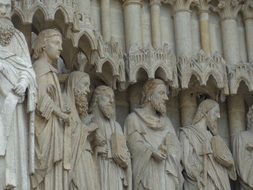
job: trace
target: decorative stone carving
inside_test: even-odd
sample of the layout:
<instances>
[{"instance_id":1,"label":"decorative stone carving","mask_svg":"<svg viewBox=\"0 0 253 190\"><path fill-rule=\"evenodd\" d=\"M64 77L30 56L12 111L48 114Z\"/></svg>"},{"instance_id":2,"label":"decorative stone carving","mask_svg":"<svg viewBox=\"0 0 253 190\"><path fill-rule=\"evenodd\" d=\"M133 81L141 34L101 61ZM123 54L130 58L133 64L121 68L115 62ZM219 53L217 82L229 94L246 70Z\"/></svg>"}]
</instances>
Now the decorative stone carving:
<instances>
[{"instance_id":1,"label":"decorative stone carving","mask_svg":"<svg viewBox=\"0 0 253 190\"><path fill-rule=\"evenodd\" d=\"M68 188L66 183L67 181L67 173L69 169L71 169L70 159L71 153L69 148L69 144L64 137L68 135L68 130L65 130L69 127L70 117L67 110L65 112L65 107L62 98L61 90L57 75L57 71L54 66L56 65L62 49L62 38L60 32L54 29L48 29L43 31L39 34L34 47L34 53L35 63L33 64L36 75L38 86L38 102L36 108L37 112L35 120L36 126L35 131L36 141L35 154L36 152L35 174L31 177L32 181L32 189L41 190L64 190Z\"/></svg>"},{"instance_id":2,"label":"decorative stone carving","mask_svg":"<svg viewBox=\"0 0 253 190\"><path fill-rule=\"evenodd\" d=\"M238 89L241 82L244 81L247 86L249 90L249 91L253 91L253 69L251 64L249 63L241 63L237 65L227 65L228 69L229 86L230 90L230 94L236 94Z\"/></svg>"},{"instance_id":3,"label":"decorative stone carving","mask_svg":"<svg viewBox=\"0 0 253 190\"><path fill-rule=\"evenodd\" d=\"M249 0L245 0L245 2L242 6L242 10L244 17L244 19L253 19L253 1Z\"/></svg>"},{"instance_id":4,"label":"decorative stone carving","mask_svg":"<svg viewBox=\"0 0 253 190\"><path fill-rule=\"evenodd\" d=\"M169 187L171 190L182 189L183 180L181 172L181 167L180 163L181 159L181 146L170 120L166 115L166 100L168 100L166 87L163 81L159 79L154 79L147 82L146 83L143 88L143 92L142 107L136 110L128 116L125 122L125 129L127 137L127 141L132 157L133 178L134 190L142 190L146 189L155 190L164 190Z\"/></svg>"},{"instance_id":5,"label":"decorative stone carving","mask_svg":"<svg viewBox=\"0 0 253 190\"><path fill-rule=\"evenodd\" d=\"M132 179L131 164L130 155L127 148L126 144L126 140L121 127L115 120L115 109L114 94L113 90L109 87L105 86L100 86L95 89L93 96L91 107L91 111L93 116L92 120L98 127L96 133L95 148L95 152L97 160L97 164L99 176L100 184L100 188L104 190L132 190Z\"/></svg>"},{"instance_id":6,"label":"decorative stone carving","mask_svg":"<svg viewBox=\"0 0 253 190\"><path fill-rule=\"evenodd\" d=\"M90 126L84 123L85 118L87 118L88 104L87 95L89 91L90 80L88 74L78 71L73 71L69 76L66 83L65 102L67 102L71 110L71 119L72 119L70 127L67 129L68 133L64 137L66 143L66 138L71 138L71 141L67 141L72 143L67 146L71 152L71 169L68 176L68 181L70 181L69 190L82 190L86 189L93 190L99 190L98 177L96 170L95 164L93 158L91 143L93 131L97 129L97 125L92 125Z\"/></svg>"},{"instance_id":7,"label":"decorative stone carving","mask_svg":"<svg viewBox=\"0 0 253 190\"><path fill-rule=\"evenodd\" d=\"M163 3L168 3L174 6L175 7L173 7L175 11L181 11L190 10L190 5L191 7L192 3L198 2L200 0L162 0Z\"/></svg>"},{"instance_id":8,"label":"decorative stone carving","mask_svg":"<svg viewBox=\"0 0 253 190\"><path fill-rule=\"evenodd\" d=\"M184 189L188 190L205 189L218 189L229 190L231 189L229 179L230 178L234 180L236 179L236 175L233 158L231 153L229 149L223 140L218 134L217 118L220 118L220 113L219 104L213 100L208 99L201 102L198 108L195 116L193 120L193 124L190 126L181 128L180 137L183 149L183 158L184 172L185 180Z\"/></svg>"},{"instance_id":9,"label":"decorative stone carving","mask_svg":"<svg viewBox=\"0 0 253 190\"><path fill-rule=\"evenodd\" d=\"M179 58L178 65L180 73L181 85L182 88L188 88L189 83L192 76L193 74L197 78L201 85L207 85L207 82L210 76L213 76L217 84L217 87L223 90L225 94L229 94L228 83L226 71L226 67L225 62L221 56L216 53L210 57L209 56L208 57L202 49L195 57L189 58L185 58L183 57Z\"/></svg>"},{"instance_id":10,"label":"decorative stone carving","mask_svg":"<svg viewBox=\"0 0 253 190\"><path fill-rule=\"evenodd\" d=\"M13 24L10 20L11 12L11 0L0 0L0 102L1 106L0 115L0 189L12 189L25 190L30 189L29 173L34 173L34 118L36 98L36 87L35 74L33 70L27 44L24 35L19 31L14 28Z\"/></svg>"},{"instance_id":11,"label":"decorative stone carving","mask_svg":"<svg viewBox=\"0 0 253 190\"><path fill-rule=\"evenodd\" d=\"M151 45L145 49L141 49L136 46L132 46L129 51L128 55L127 66L127 71L129 79L129 82L136 82L136 77L137 73L139 70L141 68L145 70L147 74L149 79L151 79L155 78L155 75L158 68L160 68L164 71L165 75L165 76L164 80L172 82L172 86L176 88L177 86L178 88L177 70L176 63L176 58L174 54L170 51L168 45L166 44L162 47L164 48L160 48L154 49Z\"/></svg>"},{"instance_id":12,"label":"decorative stone carving","mask_svg":"<svg viewBox=\"0 0 253 190\"><path fill-rule=\"evenodd\" d=\"M98 41L98 51L94 51L92 57L92 64L95 64L96 70L96 72L101 73L102 73L102 69L105 63L106 64L110 64L110 65L112 69L113 76L121 82L125 82L126 80L125 73L125 69L124 54L122 49L118 42L117 43L113 37L110 42L105 42L103 41L101 35Z\"/></svg>"},{"instance_id":13,"label":"decorative stone carving","mask_svg":"<svg viewBox=\"0 0 253 190\"><path fill-rule=\"evenodd\" d=\"M243 5L241 5L244 0L219 0L216 6L212 6L212 10L215 11L219 13L222 19L236 19L238 12L241 10L242 6Z\"/></svg>"},{"instance_id":14,"label":"decorative stone carving","mask_svg":"<svg viewBox=\"0 0 253 190\"><path fill-rule=\"evenodd\" d=\"M235 138L233 144L233 152L237 171L239 180L241 185L241 189L244 190L248 190L253 189L253 125L252 127L253 121L253 107L252 105L249 109L247 116L247 122L248 120L247 126L247 130L245 131L240 132Z\"/></svg>"}]
</instances>

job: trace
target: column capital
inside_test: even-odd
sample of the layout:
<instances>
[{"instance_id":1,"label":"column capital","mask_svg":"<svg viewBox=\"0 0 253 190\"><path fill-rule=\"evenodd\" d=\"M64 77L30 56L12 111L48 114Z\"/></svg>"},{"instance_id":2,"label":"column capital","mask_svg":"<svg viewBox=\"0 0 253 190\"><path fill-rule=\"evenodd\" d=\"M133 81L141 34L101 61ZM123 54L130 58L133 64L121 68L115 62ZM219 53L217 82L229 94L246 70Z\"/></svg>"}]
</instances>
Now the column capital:
<instances>
[{"instance_id":1,"label":"column capital","mask_svg":"<svg viewBox=\"0 0 253 190\"><path fill-rule=\"evenodd\" d=\"M151 6L154 5L160 5L161 4L161 0L150 0L150 4Z\"/></svg>"},{"instance_id":2,"label":"column capital","mask_svg":"<svg viewBox=\"0 0 253 190\"><path fill-rule=\"evenodd\" d=\"M197 7L200 12L208 12L210 7L210 4L208 4L212 1L210 0L197 0L192 3Z\"/></svg>"},{"instance_id":3,"label":"column capital","mask_svg":"<svg viewBox=\"0 0 253 190\"><path fill-rule=\"evenodd\" d=\"M245 20L248 19L253 19L253 1L251 0L246 0L246 1L242 6L242 12Z\"/></svg>"},{"instance_id":4,"label":"column capital","mask_svg":"<svg viewBox=\"0 0 253 190\"><path fill-rule=\"evenodd\" d=\"M221 18L224 20L227 19L236 19L237 16L239 11L241 10L242 6L242 0L220 0L216 5L212 6L212 10L219 13Z\"/></svg>"},{"instance_id":5,"label":"column capital","mask_svg":"<svg viewBox=\"0 0 253 190\"><path fill-rule=\"evenodd\" d=\"M131 4L138 4L143 5L144 0L122 0L123 4L123 6L125 6Z\"/></svg>"},{"instance_id":6,"label":"column capital","mask_svg":"<svg viewBox=\"0 0 253 190\"><path fill-rule=\"evenodd\" d=\"M190 11L190 6L194 3L200 0L162 0L163 3L167 3L172 5L174 9L175 12L180 11Z\"/></svg>"}]
</instances>

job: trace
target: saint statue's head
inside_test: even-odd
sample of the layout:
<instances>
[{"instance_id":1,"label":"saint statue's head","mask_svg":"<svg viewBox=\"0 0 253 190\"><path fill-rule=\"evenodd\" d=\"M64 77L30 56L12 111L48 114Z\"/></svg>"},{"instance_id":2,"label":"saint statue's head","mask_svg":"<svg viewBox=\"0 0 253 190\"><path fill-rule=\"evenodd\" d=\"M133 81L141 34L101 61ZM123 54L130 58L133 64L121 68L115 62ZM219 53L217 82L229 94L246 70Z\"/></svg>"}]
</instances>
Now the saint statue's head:
<instances>
[{"instance_id":1,"label":"saint statue's head","mask_svg":"<svg viewBox=\"0 0 253 190\"><path fill-rule=\"evenodd\" d=\"M253 104L249 109L249 110L247 114L247 130L252 130L253 128Z\"/></svg>"},{"instance_id":2,"label":"saint statue's head","mask_svg":"<svg viewBox=\"0 0 253 190\"><path fill-rule=\"evenodd\" d=\"M97 111L101 113L106 119L113 119L115 116L115 99L113 89L107 86L102 85L100 86L99 86L94 90L91 107L93 113Z\"/></svg>"},{"instance_id":3,"label":"saint statue's head","mask_svg":"<svg viewBox=\"0 0 253 190\"><path fill-rule=\"evenodd\" d=\"M60 56L62 49L62 36L60 32L58 30L54 29L46 29L39 33L34 45L34 52L33 56L35 59L39 59L43 57L46 57L48 61L53 63L57 62L57 61Z\"/></svg>"},{"instance_id":4,"label":"saint statue's head","mask_svg":"<svg viewBox=\"0 0 253 190\"><path fill-rule=\"evenodd\" d=\"M196 113L194 118L193 121L193 125L198 123L199 122L203 119L206 119L207 126L208 128L212 133L214 135L218 134L218 123L217 121L220 117L220 110L219 105L216 101L209 99L205 99L207 100L202 101L199 106Z\"/></svg>"},{"instance_id":5,"label":"saint statue's head","mask_svg":"<svg viewBox=\"0 0 253 190\"><path fill-rule=\"evenodd\" d=\"M66 93L69 98L70 98L72 102L71 103L72 109L76 109L77 112L80 117L84 117L87 115L88 109L88 103L87 96L90 91L89 89L90 83L90 79L88 74L83 72L77 71L73 71L69 76L66 85Z\"/></svg>"},{"instance_id":6,"label":"saint statue's head","mask_svg":"<svg viewBox=\"0 0 253 190\"><path fill-rule=\"evenodd\" d=\"M153 79L146 82L143 87L142 104L144 106L147 104L151 104L151 105L157 113L158 113L164 116L166 113L166 102L168 99L167 93L167 89L165 84L162 80L158 79Z\"/></svg>"}]
</instances>

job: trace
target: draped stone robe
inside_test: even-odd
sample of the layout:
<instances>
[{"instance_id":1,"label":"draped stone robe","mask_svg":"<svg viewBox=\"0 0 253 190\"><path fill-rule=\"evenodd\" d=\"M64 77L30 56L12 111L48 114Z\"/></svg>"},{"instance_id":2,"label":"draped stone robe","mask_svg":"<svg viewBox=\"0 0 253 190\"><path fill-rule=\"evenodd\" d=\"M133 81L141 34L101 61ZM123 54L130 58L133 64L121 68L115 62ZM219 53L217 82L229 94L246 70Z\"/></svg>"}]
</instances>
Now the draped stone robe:
<instances>
[{"instance_id":1,"label":"draped stone robe","mask_svg":"<svg viewBox=\"0 0 253 190\"><path fill-rule=\"evenodd\" d=\"M105 144L103 145L96 146L95 149L97 160L98 174L99 172L100 188L102 190L131 190L132 188L131 177L131 172L130 155L127 156L129 156L128 167L123 169L123 168L118 165L113 159L112 154L112 150L111 137L114 132L123 135L123 133L120 125L115 121L110 121L106 119L103 119L104 116L96 116L95 114L94 121L98 125L98 129L96 132L96 137L99 137L99 139L96 139L96 144L101 144L101 140L105 142ZM102 149L108 149L107 153L103 153L99 151Z\"/></svg>"},{"instance_id":2,"label":"draped stone robe","mask_svg":"<svg viewBox=\"0 0 253 190\"><path fill-rule=\"evenodd\" d=\"M181 172L182 170L180 162L181 158L181 146L174 129L168 117L158 117L152 116L147 113L142 109L137 109L128 116L125 122L125 128L127 139L128 146L130 150L132 158L133 180L134 190L147 190L145 189L154 190L167 190L168 188L171 190L182 190L183 178ZM160 162L155 160L152 156L152 150L158 150L161 145L166 149L167 153L167 158Z\"/></svg>"},{"instance_id":3,"label":"draped stone robe","mask_svg":"<svg viewBox=\"0 0 253 190\"><path fill-rule=\"evenodd\" d=\"M183 157L182 162L183 160L185 178L184 189L187 190L194 190L203 188L210 190L229 190L231 189L229 180L229 176L232 179L236 179L236 175L234 166L227 168L223 166L216 161L214 157L213 150L211 143L213 136L207 129L200 129L194 126L185 127L181 128L180 138L183 148ZM206 187L202 186L204 182L204 172L207 172ZM207 154L203 153L203 145L206 144L206 152Z\"/></svg>"},{"instance_id":4,"label":"draped stone robe","mask_svg":"<svg viewBox=\"0 0 253 190\"><path fill-rule=\"evenodd\" d=\"M235 161L236 168L238 173L240 183L242 187L240 188L243 190L252 190L253 188L253 133L250 131L243 131L238 134L235 138L233 144L233 153Z\"/></svg>"},{"instance_id":5,"label":"draped stone robe","mask_svg":"<svg viewBox=\"0 0 253 190\"><path fill-rule=\"evenodd\" d=\"M3 65L3 69L0 73L0 106L1 104L0 113L0 189L4 189L7 187L11 187L20 190L26 190L30 188L28 161L31 157L28 158L28 140L29 120L30 118L28 114L34 112L36 97L36 87L35 74L32 67L29 52L25 38L22 33L16 30L10 42L7 46L0 46L0 61ZM27 92L25 97L21 97L14 94L13 89L21 80L28 86Z\"/></svg>"},{"instance_id":6,"label":"draped stone robe","mask_svg":"<svg viewBox=\"0 0 253 190\"><path fill-rule=\"evenodd\" d=\"M32 177L32 188L38 190L67 190L66 184L67 180L64 180L63 160L64 144L64 124L60 120L58 116L53 113L55 109L62 110L63 106L61 91L59 82L56 74L57 72L55 68L48 63L38 60L33 64L36 74L37 81L38 87L38 95L37 112L35 120L36 126L35 134L36 138L35 151L36 151L35 164L35 173Z\"/></svg>"}]
</instances>

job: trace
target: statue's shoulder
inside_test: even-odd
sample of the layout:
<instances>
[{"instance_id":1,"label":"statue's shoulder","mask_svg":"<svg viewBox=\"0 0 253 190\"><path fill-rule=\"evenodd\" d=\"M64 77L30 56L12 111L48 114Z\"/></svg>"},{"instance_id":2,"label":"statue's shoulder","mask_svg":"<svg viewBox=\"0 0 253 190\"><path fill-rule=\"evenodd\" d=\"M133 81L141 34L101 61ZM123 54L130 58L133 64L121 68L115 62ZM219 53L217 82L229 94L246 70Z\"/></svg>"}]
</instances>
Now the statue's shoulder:
<instances>
[{"instance_id":1,"label":"statue's shoulder","mask_svg":"<svg viewBox=\"0 0 253 190\"><path fill-rule=\"evenodd\" d=\"M45 62L38 59L39 60L36 60L33 64L33 68L36 74L36 77L40 77L45 74L51 71L48 63Z\"/></svg>"}]
</instances>

